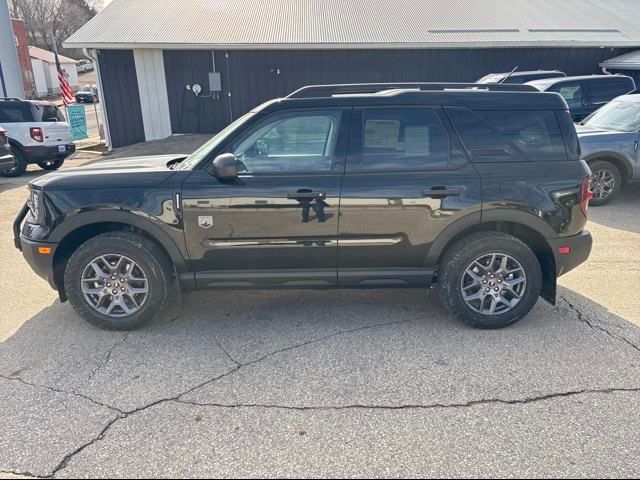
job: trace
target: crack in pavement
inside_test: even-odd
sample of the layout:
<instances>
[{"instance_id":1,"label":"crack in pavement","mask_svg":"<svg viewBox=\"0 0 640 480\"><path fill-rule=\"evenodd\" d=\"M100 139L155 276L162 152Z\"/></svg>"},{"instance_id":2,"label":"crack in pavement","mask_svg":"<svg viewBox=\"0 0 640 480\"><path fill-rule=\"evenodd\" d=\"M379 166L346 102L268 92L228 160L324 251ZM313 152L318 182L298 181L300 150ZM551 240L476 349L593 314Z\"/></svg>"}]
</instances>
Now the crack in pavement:
<instances>
[{"instance_id":1,"label":"crack in pavement","mask_svg":"<svg viewBox=\"0 0 640 480\"><path fill-rule=\"evenodd\" d=\"M637 351L640 352L640 347L624 337L616 334L599 325L595 325L590 321L585 313L584 313L564 296L560 294L559 298L566 303L571 310L575 312L579 320L594 330L598 330L617 340L625 343L630 346Z\"/></svg>"},{"instance_id":2,"label":"crack in pavement","mask_svg":"<svg viewBox=\"0 0 640 480\"><path fill-rule=\"evenodd\" d=\"M120 346L124 344L128 338L131 332L126 332L123 336L123 338L113 344L113 345L105 354L101 363L98 364L90 373L87 379L83 384L84 386L91 381L98 372L101 369L109 363L112 354L115 349ZM82 389L82 386L78 387Z\"/></svg>"},{"instance_id":3,"label":"crack in pavement","mask_svg":"<svg viewBox=\"0 0 640 480\"><path fill-rule=\"evenodd\" d=\"M245 363L241 363L231 357L215 338L221 349L236 365L233 369L188 389L172 397L157 400L134 410L126 411L103 404L79 393L65 391L26 382L19 378L1 377L10 380L19 381L26 385L47 389L54 392L70 394L86 399L97 405L109 408L117 412L118 416L111 420L97 436L79 447L64 457L50 475L45 476L40 478L54 478L56 474L65 469L73 458L88 447L102 440L108 432L116 423L133 415L163 403L172 402L179 402L182 397L194 391L235 373L245 367L255 365L275 355L321 342L338 336L350 334L369 329L402 324L420 320L423 316L407 320L381 323L341 331L312 340L280 349L266 354L255 360Z\"/></svg>"},{"instance_id":4,"label":"crack in pavement","mask_svg":"<svg viewBox=\"0 0 640 480\"><path fill-rule=\"evenodd\" d=\"M29 386L34 388L38 388L61 394L76 396L88 401L93 404L111 410L120 414L124 414L125 412L113 406L105 404L85 395L77 392L64 390L49 386L33 383L16 376L7 376L0 373L0 378L9 381L18 382L26 386Z\"/></svg>"},{"instance_id":5,"label":"crack in pavement","mask_svg":"<svg viewBox=\"0 0 640 480\"><path fill-rule=\"evenodd\" d=\"M8 474L10 475L27 477L32 478L43 478L26 471L18 471L4 470L0 469L0 475L4 474Z\"/></svg>"},{"instance_id":6,"label":"crack in pavement","mask_svg":"<svg viewBox=\"0 0 640 480\"><path fill-rule=\"evenodd\" d=\"M490 399L471 400L467 402L447 404L438 403L422 405L418 404L394 405L367 405L359 404L336 406L298 406L267 404L229 404L207 403L177 399L173 401L183 404L202 407L209 407L229 409L244 408L275 409L301 411L330 411L353 410L385 410L389 411L404 410L422 410L467 408L482 405L494 404L511 405L520 405L550 400L558 398L564 398L588 394L640 393L640 387L637 388L615 388L578 390L548 394L520 399L510 400L496 398Z\"/></svg>"}]
</instances>

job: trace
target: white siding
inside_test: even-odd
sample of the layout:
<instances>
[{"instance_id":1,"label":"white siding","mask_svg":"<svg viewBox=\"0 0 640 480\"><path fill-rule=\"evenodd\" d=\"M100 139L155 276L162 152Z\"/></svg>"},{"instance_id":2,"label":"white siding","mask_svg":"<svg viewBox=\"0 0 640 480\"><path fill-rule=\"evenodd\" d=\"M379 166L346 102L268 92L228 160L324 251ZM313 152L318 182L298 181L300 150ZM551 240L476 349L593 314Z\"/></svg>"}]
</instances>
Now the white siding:
<instances>
[{"instance_id":1,"label":"white siding","mask_svg":"<svg viewBox=\"0 0 640 480\"><path fill-rule=\"evenodd\" d=\"M34 76L34 80L36 92L38 98L48 95L47 78L45 71L46 67L42 60L31 58L32 69Z\"/></svg>"},{"instance_id":2,"label":"white siding","mask_svg":"<svg viewBox=\"0 0 640 480\"><path fill-rule=\"evenodd\" d=\"M50 93L56 94L60 93L60 85L59 85L57 69L55 63L51 63L42 62L46 69L48 89ZM76 65L69 63L61 64L62 70L66 73L67 80L73 92L78 90L78 78Z\"/></svg>"},{"instance_id":3,"label":"white siding","mask_svg":"<svg viewBox=\"0 0 640 480\"><path fill-rule=\"evenodd\" d=\"M146 141L165 138L171 135L171 124L162 49L145 49L143 50L134 50L134 55L142 113Z\"/></svg>"}]
</instances>

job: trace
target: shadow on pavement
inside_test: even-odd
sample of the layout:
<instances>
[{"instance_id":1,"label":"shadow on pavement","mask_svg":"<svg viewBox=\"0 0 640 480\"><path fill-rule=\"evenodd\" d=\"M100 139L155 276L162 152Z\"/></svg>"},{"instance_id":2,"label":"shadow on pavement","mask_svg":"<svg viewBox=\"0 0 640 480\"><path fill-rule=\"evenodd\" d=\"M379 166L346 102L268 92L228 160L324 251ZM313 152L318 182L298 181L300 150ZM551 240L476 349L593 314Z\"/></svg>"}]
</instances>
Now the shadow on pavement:
<instances>
[{"instance_id":1,"label":"shadow on pavement","mask_svg":"<svg viewBox=\"0 0 640 480\"><path fill-rule=\"evenodd\" d=\"M631 184L625 188L622 192L607 205L600 207L589 207L589 220L604 226L634 233L640 233L640 185L636 184Z\"/></svg>"}]
</instances>

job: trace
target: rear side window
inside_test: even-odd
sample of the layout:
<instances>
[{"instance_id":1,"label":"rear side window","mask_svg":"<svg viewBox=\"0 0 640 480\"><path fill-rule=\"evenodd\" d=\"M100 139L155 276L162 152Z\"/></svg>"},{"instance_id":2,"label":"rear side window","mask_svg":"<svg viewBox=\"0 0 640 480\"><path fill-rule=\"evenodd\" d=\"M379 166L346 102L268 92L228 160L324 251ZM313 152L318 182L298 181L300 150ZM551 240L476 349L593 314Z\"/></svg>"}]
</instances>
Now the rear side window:
<instances>
[{"instance_id":1,"label":"rear side window","mask_svg":"<svg viewBox=\"0 0 640 480\"><path fill-rule=\"evenodd\" d=\"M633 89L629 82L622 78L618 79L612 78L613 79L602 80L591 82L590 85L589 92L586 104L601 104L607 102L620 95L627 93Z\"/></svg>"},{"instance_id":2,"label":"rear side window","mask_svg":"<svg viewBox=\"0 0 640 480\"><path fill-rule=\"evenodd\" d=\"M31 122L32 119L29 106L25 104L10 103L6 104L0 105L0 122L7 123L18 123Z\"/></svg>"},{"instance_id":3,"label":"rear side window","mask_svg":"<svg viewBox=\"0 0 640 480\"><path fill-rule=\"evenodd\" d=\"M576 82L574 83L566 83L560 84L556 86L552 86L549 90L550 91L559 93L565 100L570 108L577 108L583 106L583 99L584 93L583 84Z\"/></svg>"},{"instance_id":4,"label":"rear side window","mask_svg":"<svg viewBox=\"0 0 640 480\"><path fill-rule=\"evenodd\" d=\"M59 121L62 122L66 121L62 113L59 108L54 105L35 105L34 108L35 117L37 122L55 122Z\"/></svg>"},{"instance_id":5,"label":"rear side window","mask_svg":"<svg viewBox=\"0 0 640 480\"><path fill-rule=\"evenodd\" d=\"M436 113L430 108L382 108L355 110L350 141L349 169L355 169L368 171L415 170L447 168L449 157L449 139Z\"/></svg>"},{"instance_id":6,"label":"rear side window","mask_svg":"<svg viewBox=\"0 0 640 480\"><path fill-rule=\"evenodd\" d=\"M478 162L522 161L561 161L568 160L561 129L554 111L544 110L498 111L472 111L466 108L448 107L446 111L461 137L463 142L470 153L473 161Z\"/></svg>"}]
</instances>

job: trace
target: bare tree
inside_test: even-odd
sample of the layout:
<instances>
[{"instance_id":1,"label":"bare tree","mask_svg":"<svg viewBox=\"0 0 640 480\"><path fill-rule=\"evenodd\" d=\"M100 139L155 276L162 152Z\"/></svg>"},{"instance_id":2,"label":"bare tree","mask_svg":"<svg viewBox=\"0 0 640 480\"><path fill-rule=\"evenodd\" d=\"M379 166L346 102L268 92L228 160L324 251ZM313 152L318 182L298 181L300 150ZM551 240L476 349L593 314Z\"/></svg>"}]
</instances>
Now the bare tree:
<instances>
[{"instance_id":1,"label":"bare tree","mask_svg":"<svg viewBox=\"0 0 640 480\"><path fill-rule=\"evenodd\" d=\"M30 44L53 51L54 41L59 51L62 47L62 42L94 16L96 12L93 8L92 3L87 0L11 0L11 15L24 20Z\"/></svg>"}]
</instances>

